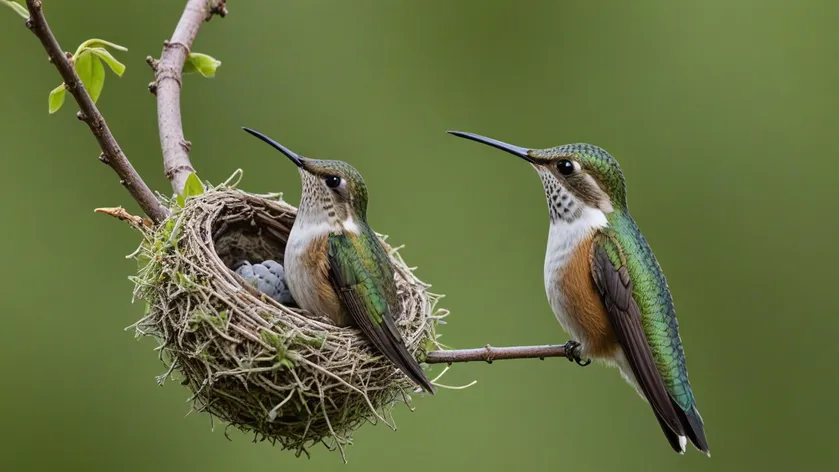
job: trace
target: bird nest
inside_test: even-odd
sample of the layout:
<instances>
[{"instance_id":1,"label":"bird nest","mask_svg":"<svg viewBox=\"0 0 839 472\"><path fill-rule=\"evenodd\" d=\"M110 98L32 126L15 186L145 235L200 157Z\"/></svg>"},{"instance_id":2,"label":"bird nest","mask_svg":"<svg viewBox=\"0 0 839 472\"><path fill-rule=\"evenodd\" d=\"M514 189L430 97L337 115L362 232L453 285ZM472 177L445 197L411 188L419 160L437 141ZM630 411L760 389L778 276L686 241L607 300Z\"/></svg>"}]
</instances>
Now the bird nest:
<instances>
[{"instance_id":1,"label":"bird nest","mask_svg":"<svg viewBox=\"0 0 839 472\"><path fill-rule=\"evenodd\" d=\"M254 434L254 440L266 440L302 454L313 444L322 443L333 450L351 442L352 433L365 422L393 424L391 410L397 402L410 406L410 393L417 391L411 381L370 345L358 329L334 326L327 318L279 303L254 288L232 270L238 261L283 260L283 253L297 210L276 195L255 195L223 186L185 200L168 202L173 209L171 216L156 228L143 227L144 240L134 255L140 263L134 297L147 303L146 315L135 324L138 336L152 336L159 341L159 351L168 371L157 379L161 383L178 371L192 394L193 409L220 418L231 426ZM426 291L430 286L418 280L397 252L382 239L395 270L400 306L395 318L409 351L422 362L428 349L439 349L435 327L446 312L435 307L439 296Z\"/></svg>"}]
</instances>

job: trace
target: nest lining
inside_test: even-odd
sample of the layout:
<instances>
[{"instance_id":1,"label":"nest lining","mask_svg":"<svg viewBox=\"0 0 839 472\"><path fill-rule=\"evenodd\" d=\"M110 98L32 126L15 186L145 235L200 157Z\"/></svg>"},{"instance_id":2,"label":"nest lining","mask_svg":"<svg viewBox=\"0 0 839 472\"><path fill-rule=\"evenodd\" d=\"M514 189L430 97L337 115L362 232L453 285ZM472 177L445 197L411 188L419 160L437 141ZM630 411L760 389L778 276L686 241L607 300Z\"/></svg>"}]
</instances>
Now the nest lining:
<instances>
[{"instance_id":1,"label":"nest lining","mask_svg":"<svg viewBox=\"0 0 839 472\"><path fill-rule=\"evenodd\" d=\"M239 261L283 260L283 252L297 209L279 199L221 187L188 199L182 209L173 204L173 214L157 228L144 230L144 240L135 255L140 263L134 297L147 302L147 314L135 324L138 336L152 336L159 341L158 349L169 370L157 379L161 384L177 370L192 393L193 408L219 418L237 428L254 434L254 440L267 440L300 454L313 444L322 443L333 450L351 442L352 433L365 422L393 424L390 413L395 404L403 402L410 407L410 394L416 387L398 369L376 351L356 329L336 327L326 318L281 304L257 291L230 269ZM434 328L447 312L434 306L441 296L428 293L429 286L416 278L395 250L385 243L394 266L400 302L396 320L409 351L422 361L427 350L440 348Z\"/></svg>"}]
</instances>

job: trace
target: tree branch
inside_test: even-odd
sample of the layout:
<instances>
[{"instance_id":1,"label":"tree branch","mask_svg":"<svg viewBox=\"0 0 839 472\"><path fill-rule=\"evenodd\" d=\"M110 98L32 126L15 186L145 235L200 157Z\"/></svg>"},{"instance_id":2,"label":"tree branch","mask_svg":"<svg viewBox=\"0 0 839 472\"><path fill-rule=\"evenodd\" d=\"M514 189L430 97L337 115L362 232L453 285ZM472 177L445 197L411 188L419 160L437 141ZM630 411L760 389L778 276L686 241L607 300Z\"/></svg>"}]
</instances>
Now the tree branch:
<instances>
[{"instance_id":1,"label":"tree branch","mask_svg":"<svg viewBox=\"0 0 839 472\"><path fill-rule=\"evenodd\" d=\"M566 345L558 345L527 346L507 347L494 347L487 345L482 348L458 350L429 351L424 362L428 364L453 363L458 363L480 361L491 363L496 360L522 359L531 358L566 357Z\"/></svg>"},{"instance_id":2,"label":"tree branch","mask_svg":"<svg viewBox=\"0 0 839 472\"><path fill-rule=\"evenodd\" d=\"M150 85L150 90L157 95L158 124L165 174L170 181L175 192L182 193L188 175L195 171L191 164L189 156L191 145L184 137L180 104L180 99L182 84L182 70L193 42L202 24L216 14L224 17L227 13L224 0L189 0L171 38L164 42L164 46L159 62L150 57L146 59L155 71L155 82Z\"/></svg>"},{"instance_id":3,"label":"tree branch","mask_svg":"<svg viewBox=\"0 0 839 472\"><path fill-rule=\"evenodd\" d=\"M117 173L121 182L146 214L157 224L169 214L139 175L126 157L89 94L84 87L68 57L63 51L50 29L43 13L41 0L25 0L31 17L26 21L26 26L38 37L52 62L58 70L64 82L66 88L72 95L79 106L78 118L86 123L97 140L102 151L99 159L108 165Z\"/></svg>"},{"instance_id":4,"label":"tree branch","mask_svg":"<svg viewBox=\"0 0 839 472\"><path fill-rule=\"evenodd\" d=\"M150 86L150 90L157 95L158 123L165 173L176 193L181 193L189 173L194 172L189 156L190 143L184 138L180 107L183 67L201 25L215 14L224 17L227 13L224 0L189 0L171 39L166 41L159 62L150 57L146 59L155 71L155 81ZM31 16L25 24L39 39L62 77L66 88L73 96L80 108L79 119L86 122L102 149L100 160L110 166L120 177L120 181L155 224L163 221L168 213L127 159L69 60L69 54L64 53L50 29L43 13L41 0L25 0ZM475 349L430 351L424 361L429 364L474 362L479 361L491 363L496 360L559 357L567 357L567 345L500 347L487 346ZM120 208L98 210L124 219L125 211Z\"/></svg>"}]
</instances>

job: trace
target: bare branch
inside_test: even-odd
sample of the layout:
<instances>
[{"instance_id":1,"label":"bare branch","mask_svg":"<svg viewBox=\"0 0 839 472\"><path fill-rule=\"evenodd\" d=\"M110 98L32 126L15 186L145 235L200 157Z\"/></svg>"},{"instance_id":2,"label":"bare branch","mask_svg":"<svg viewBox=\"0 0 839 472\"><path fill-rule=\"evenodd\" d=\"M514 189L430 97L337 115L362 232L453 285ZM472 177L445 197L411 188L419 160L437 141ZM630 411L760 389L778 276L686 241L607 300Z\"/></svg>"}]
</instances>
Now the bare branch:
<instances>
[{"instance_id":1,"label":"bare branch","mask_svg":"<svg viewBox=\"0 0 839 472\"><path fill-rule=\"evenodd\" d=\"M64 82L66 88L72 95L80 108L78 118L86 123L97 140L102 151L100 160L108 165L117 173L121 182L146 214L157 224L169 214L136 171L125 155L115 139L101 114L79 78L75 70L50 29L43 13L41 0L27 0L26 3L31 16L26 22L27 27L38 37L52 62L58 70Z\"/></svg>"},{"instance_id":2,"label":"bare branch","mask_svg":"<svg viewBox=\"0 0 839 472\"><path fill-rule=\"evenodd\" d=\"M110 207L106 208L96 208L94 212L106 214L128 223L132 226L138 229L149 228L152 226L152 222L141 217L130 214L123 207Z\"/></svg>"},{"instance_id":3,"label":"bare branch","mask_svg":"<svg viewBox=\"0 0 839 472\"><path fill-rule=\"evenodd\" d=\"M160 139L164 163L164 171L176 193L181 193L187 178L194 171L189 156L191 143L184 138L180 102L182 83L182 70L193 42L202 24L216 14L223 16L227 14L224 0L189 0L170 40L165 41L160 60L146 59L155 71L155 82L148 87L157 97L158 122Z\"/></svg>"},{"instance_id":4,"label":"bare branch","mask_svg":"<svg viewBox=\"0 0 839 472\"><path fill-rule=\"evenodd\" d=\"M565 345L518 346L514 347L494 347L487 345L482 348L458 350L428 351L425 362L429 364L474 362L479 361L490 363L497 360L535 358L542 359L550 357L567 357Z\"/></svg>"}]
</instances>

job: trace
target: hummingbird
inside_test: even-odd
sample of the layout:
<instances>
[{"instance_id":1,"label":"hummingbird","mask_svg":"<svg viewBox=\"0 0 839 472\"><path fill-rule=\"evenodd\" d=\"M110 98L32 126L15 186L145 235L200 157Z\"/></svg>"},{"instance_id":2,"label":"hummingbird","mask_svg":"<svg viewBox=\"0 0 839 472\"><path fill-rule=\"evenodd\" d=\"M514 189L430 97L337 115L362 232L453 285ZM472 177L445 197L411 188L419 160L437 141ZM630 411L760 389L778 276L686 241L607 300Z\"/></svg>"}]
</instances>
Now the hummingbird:
<instances>
[{"instance_id":1,"label":"hummingbird","mask_svg":"<svg viewBox=\"0 0 839 472\"><path fill-rule=\"evenodd\" d=\"M327 315L337 326L353 326L359 329L378 351L399 368L407 377L430 393L434 394L434 388L417 361L408 351L393 318L400 308L393 269L384 247L367 222L368 191L364 181L357 170L347 163L335 160L319 160L301 156L254 129L242 128L247 132L277 149L297 166L302 180L302 195L297 215L289 235L284 256L284 268L289 289L298 306L310 312Z\"/></svg>"},{"instance_id":2,"label":"hummingbird","mask_svg":"<svg viewBox=\"0 0 839 472\"><path fill-rule=\"evenodd\" d=\"M672 297L663 272L644 237L628 211L625 180L618 162L602 148L586 143L570 144L544 149L528 149L467 132L448 131L453 135L488 145L519 157L530 164L537 172L543 185L549 209L550 226L544 266L544 283L550 306L562 327L573 337L566 345L566 356L581 365L588 365L593 358L617 367L626 381L648 402L672 449L683 455L688 439L698 449L710 456L703 423L690 385Z\"/></svg>"}]
</instances>

